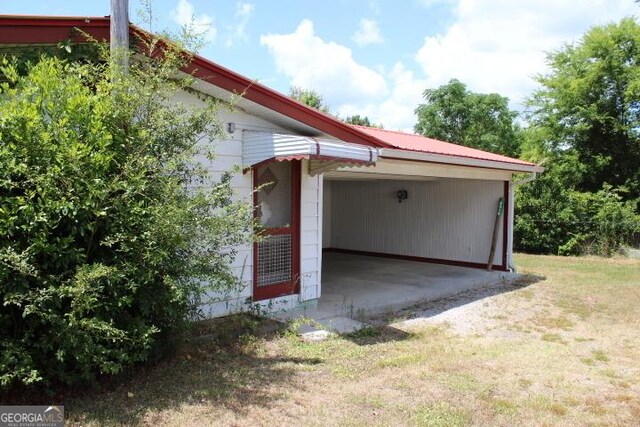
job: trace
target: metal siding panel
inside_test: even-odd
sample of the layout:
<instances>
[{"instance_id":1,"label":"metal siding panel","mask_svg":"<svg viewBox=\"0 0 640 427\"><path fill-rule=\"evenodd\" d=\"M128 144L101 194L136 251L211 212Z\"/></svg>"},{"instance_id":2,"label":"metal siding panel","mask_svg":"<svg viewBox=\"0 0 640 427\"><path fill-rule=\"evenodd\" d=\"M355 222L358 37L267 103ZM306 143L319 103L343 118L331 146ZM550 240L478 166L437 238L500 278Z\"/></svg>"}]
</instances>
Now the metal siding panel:
<instances>
[{"instance_id":1,"label":"metal siding panel","mask_svg":"<svg viewBox=\"0 0 640 427\"><path fill-rule=\"evenodd\" d=\"M301 250L301 259L317 259L318 255L318 251L317 246L316 244L308 244L306 245L302 245Z\"/></svg>"},{"instance_id":2,"label":"metal siding panel","mask_svg":"<svg viewBox=\"0 0 640 427\"><path fill-rule=\"evenodd\" d=\"M301 258L300 264L301 280L301 289L300 296L302 301L305 301L317 298L318 292L317 288L319 272L319 262L318 241L320 231L318 213L320 200L319 177L308 175L308 161L303 161L301 176Z\"/></svg>"},{"instance_id":3,"label":"metal siding panel","mask_svg":"<svg viewBox=\"0 0 640 427\"><path fill-rule=\"evenodd\" d=\"M502 194L502 182L471 180L444 180L431 182L388 181L368 182L332 182L333 197L331 211L332 226L331 235L333 247L347 249L483 263L487 261L494 217L498 199ZM395 192L406 188L410 197L400 204L395 197ZM499 246L494 260L499 265L503 251Z\"/></svg>"},{"instance_id":4,"label":"metal siding panel","mask_svg":"<svg viewBox=\"0 0 640 427\"><path fill-rule=\"evenodd\" d=\"M303 273L301 275L301 279L303 286L302 288L304 292L304 287L316 287L318 284L318 275L316 271L311 271L313 272Z\"/></svg>"},{"instance_id":5,"label":"metal siding panel","mask_svg":"<svg viewBox=\"0 0 640 427\"><path fill-rule=\"evenodd\" d=\"M302 229L301 227L302 232L308 231L312 231L317 232L318 228L318 224L319 222L317 217L304 217L302 223Z\"/></svg>"},{"instance_id":6,"label":"metal siding panel","mask_svg":"<svg viewBox=\"0 0 640 427\"><path fill-rule=\"evenodd\" d=\"M316 245L318 253L316 261L316 271L317 269L316 279L317 283L316 298L319 298L320 294L322 271L322 241L324 221L323 218L324 210L323 206L324 200L324 180L322 175L314 177L318 187L318 198L317 209L319 220L319 228L316 233Z\"/></svg>"},{"instance_id":7,"label":"metal siding panel","mask_svg":"<svg viewBox=\"0 0 640 427\"><path fill-rule=\"evenodd\" d=\"M321 243L323 248L332 247L332 238L331 234L332 220L331 222L332 214L332 182L326 180L323 176L322 191L322 236Z\"/></svg>"},{"instance_id":8,"label":"metal siding panel","mask_svg":"<svg viewBox=\"0 0 640 427\"><path fill-rule=\"evenodd\" d=\"M226 139L227 140L218 141L214 143L214 151L217 156L233 156L241 159L242 155L242 145L241 141L236 140Z\"/></svg>"},{"instance_id":9,"label":"metal siding panel","mask_svg":"<svg viewBox=\"0 0 640 427\"><path fill-rule=\"evenodd\" d=\"M304 286L304 291L302 296L302 300L305 301L315 299L319 297L318 292L318 287L316 286Z\"/></svg>"},{"instance_id":10,"label":"metal siding panel","mask_svg":"<svg viewBox=\"0 0 640 427\"><path fill-rule=\"evenodd\" d=\"M318 205L317 201L315 202L305 201L307 202L302 202L301 213L302 217L317 217L317 205ZM317 190L307 190L310 191L316 191L317 193ZM305 189L302 190L305 191Z\"/></svg>"},{"instance_id":11,"label":"metal siding panel","mask_svg":"<svg viewBox=\"0 0 640 427\"><path fill-rule=\"evenodd\" d=\"M311 272L315 272L317 264L316 263L316 259L302 259L301 262L301 274L307 274Z\"/></svg>"},{"instance_id":12,"label":"metal siding panel","mask_svg":"<svg viewBox=\"0 0 640 427\"><path fill-rule=\"evenodd\" d=\"M302 237L302 245L313 244L318 244L318 232L313 230L309 231L306 231L302 232L301 239Z\"/></svg>"}]
</instances>

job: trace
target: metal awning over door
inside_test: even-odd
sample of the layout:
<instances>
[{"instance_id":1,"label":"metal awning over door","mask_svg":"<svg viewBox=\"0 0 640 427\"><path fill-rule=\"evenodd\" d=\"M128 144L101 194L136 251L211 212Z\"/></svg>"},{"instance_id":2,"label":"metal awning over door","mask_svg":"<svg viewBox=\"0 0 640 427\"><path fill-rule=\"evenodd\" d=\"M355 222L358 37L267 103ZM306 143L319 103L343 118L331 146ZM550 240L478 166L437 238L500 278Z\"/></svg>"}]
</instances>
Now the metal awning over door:
<instances>
[{"instance_id":1,"label":"metal awning over door","mask_svg":"<svg viewBox=\"0 0 640 427\"><path fill-rule=\"evenodd\" d=\"M267 161L279 161L307 159L311 161L309 171L310 175L315 175L330 170L346 166L367 166L374 165L378 158L378 152L377 148L332 139L312 137L288 134L243 130L243 167L251 167Z\"/></svg>"}]
</instances>

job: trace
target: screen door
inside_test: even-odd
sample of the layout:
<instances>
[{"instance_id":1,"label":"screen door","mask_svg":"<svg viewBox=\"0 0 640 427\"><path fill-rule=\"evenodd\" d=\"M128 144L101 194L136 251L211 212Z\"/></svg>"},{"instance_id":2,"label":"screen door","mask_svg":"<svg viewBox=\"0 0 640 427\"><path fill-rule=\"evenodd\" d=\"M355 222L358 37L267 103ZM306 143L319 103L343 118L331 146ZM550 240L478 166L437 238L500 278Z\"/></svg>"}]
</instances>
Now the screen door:
<instances>
[{"instance_id":1,"label":"screen door","mask_svg":"<svg viewBox=\"0 0 640 427\"><path fill-rule=\"evenodd\" d=\"M254 300L262 300L299 292L299 223L300 189L300 161L274 161L254 168L254 186L257 191L254 193L255 213L263 228L261 241L254 245Z\"/></svg>"}]
</instances>

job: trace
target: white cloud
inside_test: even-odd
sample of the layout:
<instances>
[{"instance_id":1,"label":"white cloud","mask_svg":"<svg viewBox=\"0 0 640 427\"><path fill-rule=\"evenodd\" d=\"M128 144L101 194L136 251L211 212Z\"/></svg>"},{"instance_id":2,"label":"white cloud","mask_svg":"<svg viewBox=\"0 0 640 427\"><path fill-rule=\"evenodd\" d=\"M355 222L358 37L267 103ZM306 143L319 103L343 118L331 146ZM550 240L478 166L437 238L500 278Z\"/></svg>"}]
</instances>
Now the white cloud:
<instances>
[{"instance_id":1,"label":"white cloud","mask_svg":"<svg viewBox=\"0 0 640 427\"><path fill-rule=\"evenodd\" d=\"M373 123L382 123L386 129L412 131L415 120L414 110L422 101L422 95L427 83L425 79L417 78L412 71L407 69L402 63L397 62L388 75L392 88L388 96L379 102L362 104L354 103L342 105L338 110L341 117L345 117L357 114L367 116Z\"/></svg>"},{"instance_id":2,"label":"white cloud","mask_svg":"<svg viewBox=\"0 0 640 427\"><path fill-rule=\"evenodd\" d=\"M356 62L353 57L351 49L333 42L327 42L315 35L312 21L303 20L294 32L289 34L270 34L261 36L261 44L266 46L275 59L277 70L290 78L292 85L315 90L321 94L328 100L330 105L339 105L350 102L364 102L368 99L386 95L388 91L384 77L379 73Z\"/></svg>"},{"instance_id":3,"label":"white cloud","mask_svg":"<svg viewBox=\"0 0 640 427\"><path fill-rule=\"evenodd\" d=\"M455 77L468 84L471 90L482 92L497 92L510 98L516 107L536 88L532 76L546 71L545 52L560 48L563 43L575 41L591 26L615 21L626 15L637 14L640 10L634 0L593 0L589 1L563 0L457 0L454 6L454 22L447 30L434 36L426 37L415 58L426 75L429 87L436 87ZM422 0L426 3L434 3L436 0Z\"/></svg>"},{"instance_id":4,"label":"white cloud","mask_svg":"<svg viewBox=\"0 0 640 427\"><path fill-rule=\"evenodd\" d=\"M171 13L172 18L182 27L199 35L202 35L207 41L212 42L215 40L217 31L214 25L214 18L206 14L202 14L196 15L193 5L187 0L179 0L179 1L176 7Z\"/></svg>"},{"instance_id":5,"label":"white cloud","mask_svg":"<svg viewBox=\"0 0 640 427\"><path fill-rule=\"evenodd\" d=\"M414 110L423 101L422 94L425 89L437 87L456 77L467 84L470 90L485 93L496 92L511 99L513 107L520 108L525 97L531 94L536 86L532 76L546 71L545 52L561 48L563 44L578 40L590 27L616 21L625 16L640 14L640 10L633 0L421 0L425 6L451 6L452 22L443 32L425 38L422 46L415 54L414 61L396 62L392 68L375 70L356 62L349 48L320 38L314 34L313 23L306 20L291 34L261 36L261 42L275 58L277 69L290 79L291 84L316 90L325 97L329 105L343 117L356 114L368 116L371 121L384 124L385 128L411 131L416 121Z\"/></svg>"},{"instance_id":6,"label":"white cloud","mask_svg":"<svg viewBox=\"0 0 640 427\"><path fill-rule=\"evenodd\" d=\"M255 5L250 3L237 2L235 16L236 21L234 25L229 28L229 33L225 43L225 47L230 47L238 40L246 41L248 37L246 30L249 21L255 10Z\"/></svg>"},{"instance_id":7,"label":"white cloud","mask_svg":"<svg viewBox=\"0 0 640 427\"><path fill-rule=\"evenodd\" d=\"M356 44L360 46L364 46L372 44L378 44L383 42L383 39L380 33L380 30L376 21L371 19L364 18L360 20L359 27L352 37L352 39Z\"/></svg>"},{"instance_id":8,"label":"white cloud","mask_svg":"<svg viewBox=\"0 0 640 427\"><path fill-rule=\"evenodd\" d=\"M428 8L438 5L450 5L456 2L456 0L420 0L420 3L424 6Z\"/></svg>"}]
</instances>

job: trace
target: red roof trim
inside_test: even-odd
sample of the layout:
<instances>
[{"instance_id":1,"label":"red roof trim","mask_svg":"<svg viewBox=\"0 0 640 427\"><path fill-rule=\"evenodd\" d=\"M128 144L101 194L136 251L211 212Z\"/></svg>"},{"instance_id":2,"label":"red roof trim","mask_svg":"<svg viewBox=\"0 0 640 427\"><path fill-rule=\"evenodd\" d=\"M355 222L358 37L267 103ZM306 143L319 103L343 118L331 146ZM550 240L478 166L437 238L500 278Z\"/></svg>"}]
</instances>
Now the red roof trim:
<instances>
[{"instance_id":1,"label":"red roof trim","mask_svg":"<svg viewBox=\"0 0 640 427\"><path fill-rule=\"evenodd\" d=\"M69 16L46 16L46 17L34 15L0 15L0 21L3 25L34 26L80 26L91 23L92 26L110 26L110 21L109 17L91 17Z\"/></svg>"},{"instance_id":2,"label":"red roof trim","mask_svg":"<svg viewBox=\"0 0 640 427\"><path fill-rule=\"evenodd\" d=\"M228 69L213 63L198 55L194 55L190 66L187 67L186 71L199 78L233 93L242 94L243 97L322 131L337 138L347 141L375 147L390 147L390 145L372 136L355 130L352 126L305 105L287 96L281 94L259 83L250 80Z\"/></svg>"},{"instance_id":3,"label":"red roof trim","mask_svg":"<svg viewBox=\"0 0 640 427\"><path fill-rule=\"evenodd\" d=\"M101 41L109 39L110 29L110 19L103 17L39 17L23 15L14 16L0 15L0 44L53 44L70 39L77 43L89 42L81 33L73 30L77 29L90 34L94 38ZM39 27L36 31L33 27Z\"/></svg>"}]
</instances>

